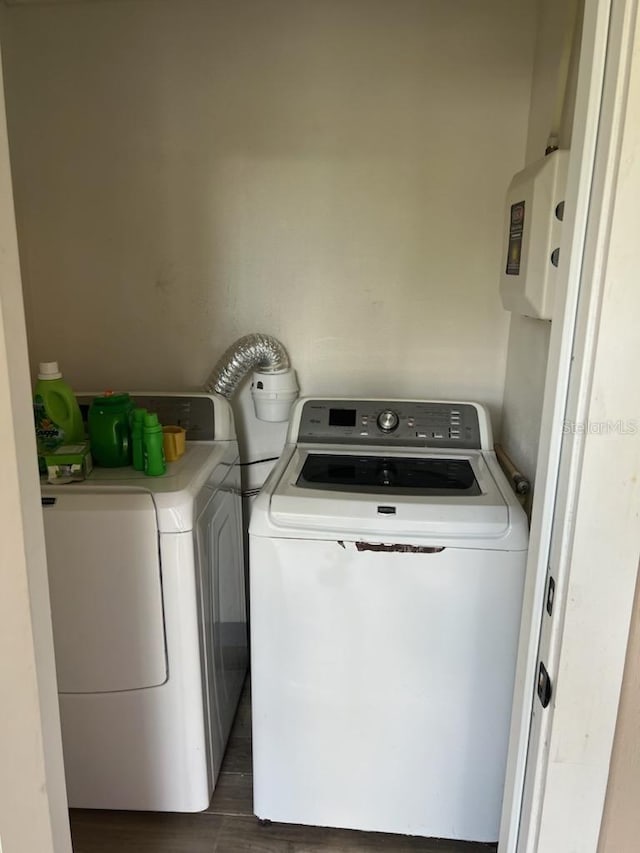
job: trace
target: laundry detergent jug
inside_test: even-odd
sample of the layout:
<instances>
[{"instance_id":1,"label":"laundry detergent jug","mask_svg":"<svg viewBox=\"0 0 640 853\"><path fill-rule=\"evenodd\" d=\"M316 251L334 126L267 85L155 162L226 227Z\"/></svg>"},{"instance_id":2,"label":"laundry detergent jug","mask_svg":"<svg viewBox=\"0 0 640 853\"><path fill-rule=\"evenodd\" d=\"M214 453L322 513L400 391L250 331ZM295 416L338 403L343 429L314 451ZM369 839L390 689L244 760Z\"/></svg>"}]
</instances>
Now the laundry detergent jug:
<instances>
[{"instance_id":1,"label":"laundry detergent jug","mask_svg":"<svg viewBox=\"0 0 640 853\"><path fill-rule=\"evenodd\" d=\"M92 455L96 464L105 467L119 467L131 465L132 459L131 423L134 404L128 393L115 394L111 392L105 392L104 396L98 397L92 401L88 414L88 431Z\"/></svg>"},{"instance_id":2,"label":"laundry detergent jug","mask_svg":"<svg viewBox=\"0 0 640 853\"><path fill-rule=\"evenodd\" d=\"M84 428L81 414L78 404L71 388L63 379L57 362L44 362L39 365L38 381L35 388L33 406L40 473L46 473L46 467L43 456L63 445L84 441Z\"/></svg>"}]
</instances>

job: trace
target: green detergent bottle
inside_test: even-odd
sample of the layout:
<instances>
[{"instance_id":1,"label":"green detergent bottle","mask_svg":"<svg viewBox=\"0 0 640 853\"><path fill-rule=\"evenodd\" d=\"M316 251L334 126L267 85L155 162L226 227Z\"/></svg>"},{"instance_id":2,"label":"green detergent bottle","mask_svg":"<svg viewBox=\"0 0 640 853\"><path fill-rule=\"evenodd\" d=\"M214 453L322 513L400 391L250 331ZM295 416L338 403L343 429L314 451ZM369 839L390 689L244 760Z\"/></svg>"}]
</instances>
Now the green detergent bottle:
<instances>
[{"instance_id":1,"label":"green detergent bottle","mask_svg":"<svg viewBox=\"0 0 640 853\"><path fill-rule=\"evenodd\" d=\"M105 467L122 467L130 465L132 461L131 430L131 421L134 405L128 393L116 394L110 391L92 401L88 414L88 428L92 454L97 465Z\"/></svg>"},{"instance_id":2,"label":"green detergent bottle","mask_svg":"<svg viewBox=\"0 0 640 853\"><path fill-rule=\"evenodd\" d=\"M34 416L40 473L46 473L46 467L43 456L59 446L84 441L84 430L81 413L78 404L71 388L63 379L57 362L46 362L39 365L38 381L35 388L34 399Z\"/></svg>"},{"instance_id":3,"label":"green detergent bottle","mask_svg":"<svg viewBox=\"0 0 640 853\"><path fill-rule=\"evenodd\" d=\"M166 467L163 444L163 436L162 427L159 422L157 414L148 412L144 415L143 438L144 468L144 473L150 476L159 476L165 473Z\"/></svg>"},{"instance_id":4,"label":"green detergent bottle","mask_svg":"<svg viewBox=\"0 0 640 853\"><path fill-rule=\"evenodd\" d=\"M131 427L132 441L132 462L134 470L144 471L144 438L143 434L144 426L144 417L147 412L146 408L134 408Z\"/></svg>"}]
</instances>

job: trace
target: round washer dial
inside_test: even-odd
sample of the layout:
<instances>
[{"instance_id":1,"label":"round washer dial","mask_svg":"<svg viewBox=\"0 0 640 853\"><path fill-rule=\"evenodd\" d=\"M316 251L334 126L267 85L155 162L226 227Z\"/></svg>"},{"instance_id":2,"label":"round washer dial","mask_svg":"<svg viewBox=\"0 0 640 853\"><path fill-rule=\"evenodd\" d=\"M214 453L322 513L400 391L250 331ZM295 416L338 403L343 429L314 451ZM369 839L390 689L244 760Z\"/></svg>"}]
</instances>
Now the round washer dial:
<instances>
[{"instance_id":1,"label":"round washer dial","mask_svg":"<svg viewBox=\"0 0 640 853\"><path fill-rule=\"evenodd\" d=\"M392 432L399 426L399 416L395 411L387 409L380 412L377 418L377 426L384 432Z\"/></svg>"}]
</instances>

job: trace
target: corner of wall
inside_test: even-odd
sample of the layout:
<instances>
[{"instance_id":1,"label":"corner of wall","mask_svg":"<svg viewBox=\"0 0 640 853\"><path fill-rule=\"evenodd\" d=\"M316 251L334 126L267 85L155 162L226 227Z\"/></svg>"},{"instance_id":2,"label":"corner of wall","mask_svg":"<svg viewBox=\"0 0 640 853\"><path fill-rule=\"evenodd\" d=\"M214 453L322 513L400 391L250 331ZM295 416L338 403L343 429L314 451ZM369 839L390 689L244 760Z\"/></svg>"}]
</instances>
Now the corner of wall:
<instances>
[{"instance_id":1,"label":"corner of wall","mask_svg":"<svg viewBox=\"0 0 640 853\"><path fill-rule=\"evenodd\" d=\"M539 0L538 19L525 164L529 164L543 157L549 136L554 134L563 148L570 148L581 41L581 26L584 0ZM503 399L502 442L516 463L534 485L551 326L550 322L515 315L511 317Z\"/></svg>"}]
</instances>

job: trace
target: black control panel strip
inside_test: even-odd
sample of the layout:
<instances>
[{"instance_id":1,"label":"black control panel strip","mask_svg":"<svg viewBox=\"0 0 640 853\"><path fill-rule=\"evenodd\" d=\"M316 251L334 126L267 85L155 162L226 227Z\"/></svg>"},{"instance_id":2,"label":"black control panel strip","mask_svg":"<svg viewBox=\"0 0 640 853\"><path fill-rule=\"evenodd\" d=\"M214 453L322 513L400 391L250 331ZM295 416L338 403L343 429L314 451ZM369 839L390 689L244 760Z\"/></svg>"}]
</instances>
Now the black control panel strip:
<instances>
[{"instance_id":1,"label":"black control panel strip","mask_svg":"<svg viewBox=\"0 0 640 853\"><path fill-rule=\"evenodd\" d=\"M181 426L187 431L186 439L190 441L213 441L215 437L215 419L214 404L212 400L206 397L184 395L176 396L170 396L151 392L147 395L131 395L136 407L141 407L158 414L158 418L161 424L166 425ZM86 422L88 409L94 397L79 394L77 398L84 419Z\"/></svg>"}]
</instances>

